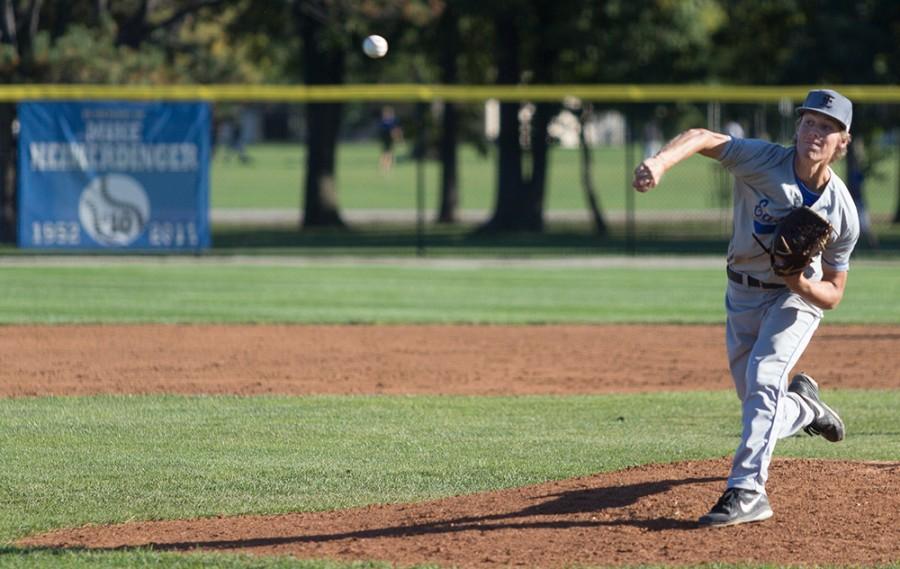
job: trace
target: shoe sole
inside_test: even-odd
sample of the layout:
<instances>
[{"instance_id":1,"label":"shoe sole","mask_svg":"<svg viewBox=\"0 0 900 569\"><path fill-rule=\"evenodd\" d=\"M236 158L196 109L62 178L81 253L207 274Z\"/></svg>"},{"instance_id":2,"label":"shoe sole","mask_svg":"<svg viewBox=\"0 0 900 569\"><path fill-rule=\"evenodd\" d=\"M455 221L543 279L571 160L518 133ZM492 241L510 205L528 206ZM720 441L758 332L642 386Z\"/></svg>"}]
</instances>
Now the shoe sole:
<instances>
[{"instance_id":1,"label":"shoe sole","mask_svg":"<svg viewBox=\"0 0 900 569\"><path fill-rule=\"evenodd\" d=\"M720 522L712 521L703 521L702 517L698 523L701 527L720 528L749 523L759 522L767 520L773 517L774 513L770 508L769 510L761 513L751 518L745 517L736 518Z\"/></svg>"}]
</instances>

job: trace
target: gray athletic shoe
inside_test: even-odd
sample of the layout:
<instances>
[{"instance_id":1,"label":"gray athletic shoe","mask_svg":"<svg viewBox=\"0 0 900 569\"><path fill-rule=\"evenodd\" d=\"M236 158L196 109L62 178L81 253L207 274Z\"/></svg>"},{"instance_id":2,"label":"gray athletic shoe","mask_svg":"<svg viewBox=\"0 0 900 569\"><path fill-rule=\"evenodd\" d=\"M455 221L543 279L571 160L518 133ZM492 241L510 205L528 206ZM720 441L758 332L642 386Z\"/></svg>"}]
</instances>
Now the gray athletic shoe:
<instances>
[{"instance_id":1,"label":"gray athletic shoe","mask_svg":"<svg viewBox=\"0 0 900 569\"><path fill-rule=\"evenodd\" d=\"M811 436L820 435L830 442L839 442L844 438L845 432L844 424L838 414L820 400L818 385L812 378L804 373L798 373L792 380L787 390L800 396L814 411L815 417L812 423L804 428L805 432Z\"/></svg>"},{"instance_id":2,"label":"gray athletic shoe","mask_svg":"<svg viewBox=\"0 0 900 569\"><path fill-rule=\"evenodd\" d=\"M762 521L772 517L773 513L765 493L737 488L728 488L710 511L699 519L699 524L712 527L725 527L745 523Z\"/></svg>"}]
</instances>

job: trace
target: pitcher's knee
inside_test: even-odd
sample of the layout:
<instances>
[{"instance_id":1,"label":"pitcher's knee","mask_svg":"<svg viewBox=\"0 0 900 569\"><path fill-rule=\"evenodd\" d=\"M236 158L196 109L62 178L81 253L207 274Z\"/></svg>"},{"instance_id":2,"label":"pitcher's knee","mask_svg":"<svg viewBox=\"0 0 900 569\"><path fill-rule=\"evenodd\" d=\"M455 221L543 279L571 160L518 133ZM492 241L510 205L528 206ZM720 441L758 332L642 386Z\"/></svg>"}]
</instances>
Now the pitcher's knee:
<instances>
[{"instance_id":1,"label":"pitcher's knee","mask_svg":"<svg viewBox=\"0 0 900 569\"><path fill-rule=\"evenodd\" d=\"M787 366L788 362L781 358L773 357L759 360L747 366L745 380L749 390L754 390L766 388L773 388L778 391L783 387L782 384L787 371Z\"/></svg>"}]
</instances>

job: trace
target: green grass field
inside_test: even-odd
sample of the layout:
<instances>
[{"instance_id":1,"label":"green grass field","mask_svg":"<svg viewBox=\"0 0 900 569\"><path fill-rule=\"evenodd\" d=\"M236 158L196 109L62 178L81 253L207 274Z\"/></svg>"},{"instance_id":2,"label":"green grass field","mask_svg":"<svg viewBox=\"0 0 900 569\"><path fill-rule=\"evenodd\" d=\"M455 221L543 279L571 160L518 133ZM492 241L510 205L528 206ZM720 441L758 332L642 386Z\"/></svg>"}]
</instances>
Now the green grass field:
<instances>
[{"instance_id":1,"label":"green grass field","mask_svg":"<svg viewBox=\"0 0 900 569\"><path fill-rule=\"evenodd\" d=\"M379 502L420 500L572 477L648 463L720 457L734 451L739 410L731 391L597 396L460 397L316 396L301 397L149 396L45 397L0 400L0 567L292 567L338 569L386 566L207 554L186 556L142 550L105 552L27 550L11 545L15 539L40 530L92 523L253 513L326 510ZM491 266L490 262L366 264L346 261L271 259L150 259L124 262L100 258L62 267L53 259L0 267L0 324L115 322L460 322L483 323L568 322L721 322L724 279L716 262L700 261L696 268L591 266L544 263ZM900 461L897 426L900 391L831 390L828 399L844 415L854 436L837 446L802 436L779 442L778 456ZM847 296L827 322L900 324L900 289L900 263L860 262L854 266Z\"/></svg>"},{"instance_id":2,"label":"green grass field","mask_svg":"<svg viewBox=\"0 0 900 569\"><path fill-rule=\"evenodd\" d=\"M142 322L323 323L505 323L510 324L572 322L589 323L620 322L715 323L723 321L724 271L715 260L687 269L651 265L644 269L553 265L493 267L489 263L439 263L434 267L397 264L360 265L314 261L284 265L275 260L247 263L225 261L202 263L151 260L144 264L87 262L79 266L10 266L0 270L0 288L7 292L0 300L0 323L138 323ZM900 263L859 263L853 269L845 298L838 310L828 313L827 322L900 324L900 304L884 300L900 297Z\"/></svg>"},{"instance_id":3,"label":"green grass field","mask_svg":"<svg viewBox=\"0 0 900 569\"><path fill-rule=\"evenodd\" d=\"M0 496L0 541L51 528L140 519L170 519L231 514L329 510L385 502L405 502L510 487L613 470L648 463L720 457L731 453L739 437L734 428L740 414L732 392L554 397L537 396L521 397L186 397L176 396L0 399L0 429L8 439L0 448L0 476L4 482ZM851 459L896 460L900 455L897 433L886 429L900 405L900 391L832 391L828 399L849 418L854 436L839 446L802 436L779 443L779 455Z\"/></svg>"},{"instance_id":4,"label":"green grass field","mask_svg":"<svg viewBox=\"0 0 900 569\"><path fill-rule=\"evenodd\" d=\"M628 197L634 197L636 210L706 210L730 207L730 182L722 182L721 170L715 162L701 157L694 157L670 172L656 191L646 195L634 195L630 187L630 170L626 168L626 153L624 147L607 146L593 149L594 182L603 208L609 211L624 211ZM211 173L211 203L213 208L263 208L299 210L301 201L304 146L297 144L260 144L248 148L252 163L245 164L219 153L213 161ZM346 143L339 146L337 173L340 205L346 209L416 210L416 162L404 158L406 149L401 146L398 153L400 158L392 171L382 174L378 168L379 147L373 143ZM585 207L579 150L553 148L550 159L546 211L583 211ZM481 156L472 147L464 146L460 150L460 208L475 210L491 210L495 199L496 161L494 155ZM895 212L898 192L898 161L895 156L881 161L878 173L868 181L866 198L873 214L886 215ZM429 160L426 164L426 204L430 211L437 207L439 164ZM840 163L836 168L839 174L844 175L845 163ZM640 148L633 151L634 159L640 159Z\"/></svg>"}]
</instances>

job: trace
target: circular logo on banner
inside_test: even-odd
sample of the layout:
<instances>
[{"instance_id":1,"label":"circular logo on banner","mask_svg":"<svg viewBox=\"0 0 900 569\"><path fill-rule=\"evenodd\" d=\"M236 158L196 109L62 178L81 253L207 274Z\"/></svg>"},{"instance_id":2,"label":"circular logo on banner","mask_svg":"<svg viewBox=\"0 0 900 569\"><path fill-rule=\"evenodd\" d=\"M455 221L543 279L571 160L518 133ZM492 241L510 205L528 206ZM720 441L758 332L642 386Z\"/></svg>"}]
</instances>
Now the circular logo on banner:
<instances>
[{"instance_id":1,"label":"circular logo on banner","mask_svg":"<svg viewBox=\"0 0 900 569\"><path fill-rule=\"evenodd\" d=\"M82 192L79 203L79 217L82 227L98 243L109 246L128 246L142 233L149 218L150 210L149 200L142 186L132 177L119 174L109 174L94 179Z\"/></svg>"}]
</instances>

